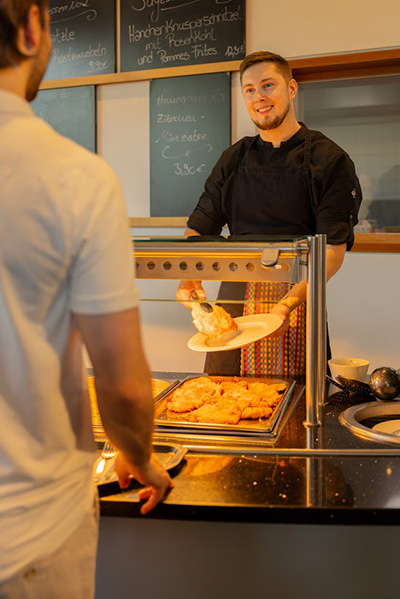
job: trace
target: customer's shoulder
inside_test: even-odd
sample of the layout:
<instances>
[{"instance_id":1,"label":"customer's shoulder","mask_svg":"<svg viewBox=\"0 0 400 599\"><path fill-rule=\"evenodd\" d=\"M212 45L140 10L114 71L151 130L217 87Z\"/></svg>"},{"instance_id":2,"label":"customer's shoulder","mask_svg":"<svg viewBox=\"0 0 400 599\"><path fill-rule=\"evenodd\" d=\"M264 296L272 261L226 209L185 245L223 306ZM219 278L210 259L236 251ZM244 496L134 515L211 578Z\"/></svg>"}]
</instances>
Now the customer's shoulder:
<instances>
[{"instance_id":1,"label":"customer's shoulder","mask_svg":"<svg viewBox=\"0 0 400 599\"><path fill-rule=\"evenodd\" d=\"M41 143L38 149L41 159L46 161L46 164L56 170L72 171L77 172L81 171L82 176L88 177L93 176L97 173L100 176L112 176L113 171L106 161L102 157L73 140L58 132L52 127L38 118L36 124L37 130L37 134L40 135Z\"/></svg>"}]
</instances>

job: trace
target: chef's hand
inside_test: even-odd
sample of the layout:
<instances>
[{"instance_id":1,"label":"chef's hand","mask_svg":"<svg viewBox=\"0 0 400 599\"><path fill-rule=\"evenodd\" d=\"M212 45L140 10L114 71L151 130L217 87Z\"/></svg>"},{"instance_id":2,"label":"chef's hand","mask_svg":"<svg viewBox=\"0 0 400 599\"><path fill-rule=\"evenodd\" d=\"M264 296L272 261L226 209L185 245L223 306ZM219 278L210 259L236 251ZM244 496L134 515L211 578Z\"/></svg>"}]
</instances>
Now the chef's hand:
<instances>
[{"instance_id":1,"label":"chef's hand","mask_svg":"<svg viewBox=\"0 0 400 599\"><path fill-rule=\"evenodd\" d=\"M291 311L289 307L282 303L278 302L269 312L278 316L282 319L282 325L275 331L267 337L276 337L284 335L287 331L289 327L290 321L289 315Z\"/></svg>"},{"instance_id":2,"label":"chef's hand","mask_svg":"<svg viewBox=\"0 0 400 599\"><path fill-rule=\"evenodd\" d=\"M207 297L205 292L202 286L201 281L191 280L185 280L180 282L176 295L177 299L187 308L192 309L193 305L192 301L196 296L199 301L207 301ZM194 293L194 296L191 294Z\"/></svg>"},{"instance_id":3,"label":"chef's hand","mask_svg":"<svg viewBox=\"0 0 400 599\"><path fill-rule=\"evenodd\" d=\"M116 459L115 470L118 476L120 488L124 489L128 487L131 481L131 475L140 483L146 486L138 492L140 500L147 500L141 507L141 514L144 515L151 511L159 502L164 500L170 490L174 485L168 473L161 465L153 453L149 462L145 465L140 467L134 466L126 459L123 453L119 452Z\"/></svg>"}]
</instances>

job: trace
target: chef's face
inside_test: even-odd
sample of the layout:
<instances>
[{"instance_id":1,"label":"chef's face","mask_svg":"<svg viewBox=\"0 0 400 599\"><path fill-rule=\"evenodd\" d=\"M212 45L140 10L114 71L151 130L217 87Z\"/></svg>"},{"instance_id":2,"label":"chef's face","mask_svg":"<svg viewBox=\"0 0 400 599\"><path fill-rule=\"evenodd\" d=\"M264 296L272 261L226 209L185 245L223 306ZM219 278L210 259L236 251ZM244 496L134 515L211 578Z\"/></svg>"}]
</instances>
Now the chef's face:
<instances>
[{"instance_id":1,"label":"chef's face","mask_svg":"<svg viewBox=\"0 0 400 599\"><path fill-rule=\"evenodd\" d=\"M267 62L261 62L250 67L243 73L242 80L242 94L250 117L257 127L261 130L269 130L278 128L285 120L289 115L294 114L293 101L297 91L297 82L292 78L289 82L276 67L273 63Z\"/></svg>"},{"instance_id":2,"label":"chef's face","mask_svg":"<svg viewBox=\"0 0 400 599\"><path fill-rule=\"evenodd\" d=\"M50 18L47 9L44 16L44 25L41 31L40 44L37 52L31 63L30 73L28 78L25 96L28 101L32 100L36 97L38 90L40 84L47 68L51 52L50 22Z\"/></svg>"}]
</instances>

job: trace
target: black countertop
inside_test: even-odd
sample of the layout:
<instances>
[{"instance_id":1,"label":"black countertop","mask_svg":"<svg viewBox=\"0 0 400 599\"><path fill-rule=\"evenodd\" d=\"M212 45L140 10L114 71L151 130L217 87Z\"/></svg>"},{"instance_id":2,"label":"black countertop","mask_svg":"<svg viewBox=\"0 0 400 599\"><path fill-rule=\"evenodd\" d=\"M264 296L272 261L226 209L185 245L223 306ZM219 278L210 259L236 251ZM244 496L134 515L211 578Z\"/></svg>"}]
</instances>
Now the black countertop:
<instances>
[{"instance_id":1,"label":"black countertop","mask_svg":"<svg viewBox=\"0 0 400 599\"><path fill-rule=\"evenodd\" d=\"M339 424L338 416L349 404L342 402L325 406L322 413L322 425L315 429L307 429L303 424L305 417L305 399L300 386L294 401L289 407L287 417L279 437L273 445L254 439L228 439L215 436L199 439L194 435L164 434L157 430L155 437L158 441L183 444L189 449L182 462L170 472L175 484L166 500L149 514L148 518L236 522L340 524L400 524L400 448L361 439ZM116 483L102 488L101 511L102 516L140 517L140 505L137 495L138 485L134 482L129 490L121 492ZM361 397L358 402L366 401Z\"/></svg>"}]
</instances>

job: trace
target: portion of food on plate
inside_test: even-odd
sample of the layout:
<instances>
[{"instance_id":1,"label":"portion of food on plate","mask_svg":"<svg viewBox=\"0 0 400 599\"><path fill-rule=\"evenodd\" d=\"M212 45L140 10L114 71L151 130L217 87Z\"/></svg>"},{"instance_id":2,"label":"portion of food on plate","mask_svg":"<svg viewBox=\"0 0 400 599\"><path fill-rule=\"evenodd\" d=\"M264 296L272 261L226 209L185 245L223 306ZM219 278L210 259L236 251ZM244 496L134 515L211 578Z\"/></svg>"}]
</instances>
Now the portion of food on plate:
<instances>
[{"instance_id":1,"label":"portion of food on plate","mask_svg":"<svg viewBox=\"0 0 400 599\"><path fill-rule=\"evenodd\" d=\"M222 307L217 305L211 306L211 311L205 310L200 303L193 303L192 308L192 315L193 323L200 333L204 334L208 339L217 342L225 342L238 334L238 326L229 313L225 311Z\"/></svg>"},{"instance_id":2,"label":"portion of food on plate","mask_svg":"<svg viewBox=\"0 0 400 599\"><path fill-rule=\"evenodd\" d=\"M216 380L206 377L200 377L187 380L170 394L167 400L167 410L182 420L201 423L238 424L240 420L261 420L270 417L279 403L287 386L285 383L266 383L258 381L253 382L248 380L236 378Z\"/></svg>"}]
</instances>

